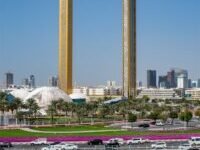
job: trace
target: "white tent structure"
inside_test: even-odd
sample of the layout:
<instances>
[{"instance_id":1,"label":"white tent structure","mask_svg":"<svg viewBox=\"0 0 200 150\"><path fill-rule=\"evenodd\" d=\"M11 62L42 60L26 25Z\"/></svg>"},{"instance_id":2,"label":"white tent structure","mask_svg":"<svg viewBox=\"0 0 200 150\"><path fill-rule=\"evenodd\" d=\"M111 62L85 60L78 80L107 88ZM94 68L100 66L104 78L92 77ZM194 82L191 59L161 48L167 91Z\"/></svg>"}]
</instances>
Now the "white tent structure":
<instances>
[{"instance_id":1,"label":"white tent structure","mask_svg":"<svg viewBox=\"0 0 200 150\"><path fill-rule=\"evenodd\" d=\"M31 92L25 99L25 101L29 99L35 99L41 109L46 110L49 104L50 106L51 102L52 101L56 101L60 99L62 99L67 102L72 102L72 99L63 91L56 87L41 87L39 88L38 88Z\"/></svg>"}]
</instances>

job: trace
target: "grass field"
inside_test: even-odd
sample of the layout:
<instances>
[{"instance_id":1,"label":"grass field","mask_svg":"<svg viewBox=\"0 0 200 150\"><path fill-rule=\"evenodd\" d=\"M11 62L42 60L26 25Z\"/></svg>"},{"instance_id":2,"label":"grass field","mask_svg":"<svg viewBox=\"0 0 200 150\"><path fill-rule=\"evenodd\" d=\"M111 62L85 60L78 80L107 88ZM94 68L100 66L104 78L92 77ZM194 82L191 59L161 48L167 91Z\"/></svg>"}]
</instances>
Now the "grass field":
<instances>
[{"instance_id":1,"label":"grass field","mask_svg":"<svg viewBox=\"0 0 200 150\"><path fill-rule=\"evenodd\" d=\"M96 125L94 126L73 126L63 127L65 126L61 127L57 127L41 128L33 128L31 129L42 131L84 131L99 130L110 130L114 128L109 128L105 127L102 125Z\"/></svg>"},{"instance_id":2,"label":"grass field","mask_svg":"<svg viewBox=\"0 0 200 150\"><path fill-rule=\"evenodd\" d=\"M133 135L140 135L138 136L147 135L164 135L185 134L200 133L200 130L191 130L173 131L132 131L118 131L112 132L108 131L102 132L82 133L35 133L19 130L21 129L16 129L18 130L0 130L0 137L47 137L66 136L114 136ZM101 131L99 130L113 129L111 128L106 128L102 126L79 126L75 127L59 127L41 128L33 128L33 129L41 131L83 131L94 130Z\"/></svg>"}]
</instances>

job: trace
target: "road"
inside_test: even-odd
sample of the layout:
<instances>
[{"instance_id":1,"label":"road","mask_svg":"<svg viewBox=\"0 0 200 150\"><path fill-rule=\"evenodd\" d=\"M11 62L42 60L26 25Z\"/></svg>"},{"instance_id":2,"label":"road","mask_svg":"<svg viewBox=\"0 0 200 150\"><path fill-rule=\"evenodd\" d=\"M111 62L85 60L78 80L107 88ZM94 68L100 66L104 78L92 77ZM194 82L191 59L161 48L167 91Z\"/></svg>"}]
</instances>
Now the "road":
<instances>
[{"instance_id":1,"label":"road","mask_svg":"<svg viewBox=\"0 0 200 150\"><path fill-rule=\"evenodd\" d=\"M121 145L118 150L151 150L151 144L153 143L147 143L145 144L139 144L130 146L126 145ZM15 145L15 146L11 148L7 148L4 150L41 150L42 147L46 147L44 146L38 146L22 145ZM105 150L105 146L104 145L98 146L94 147L96 146L89 146L85 144L80 144L78 145L80 150ZM168 146L167 150L168 149L178 150L178 146L183 142L167 142L167 148Z\"/></svg>"}]
</instances>

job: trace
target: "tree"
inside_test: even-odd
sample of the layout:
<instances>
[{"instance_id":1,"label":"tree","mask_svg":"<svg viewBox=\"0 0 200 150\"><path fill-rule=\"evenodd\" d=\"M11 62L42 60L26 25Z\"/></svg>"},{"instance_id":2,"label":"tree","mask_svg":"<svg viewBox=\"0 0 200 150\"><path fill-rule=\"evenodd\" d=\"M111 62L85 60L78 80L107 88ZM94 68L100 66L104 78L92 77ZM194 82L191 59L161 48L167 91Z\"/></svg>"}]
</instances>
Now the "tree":
<instances>
[{"instance_id":1,"label":"tree","mask_svg":"<svg viewBox=\"0 0 200 150\"><path fill-rule=\"evenodd\" d=\"M178 113L174 111L173 111L171 112L170 112L169 116L172 120L172 125L174 121L174 119L178 118Z\"/></svg>"},{"instance_id":2,"label":"tree","mask_svg":"<svg viewBox=\"0 0 200 150\"><path fill-rule=\"evenodd\" d=\"M198 116L200 120L200 108L198 108L195 112L195 116Z\"/></svg>"},{"instance_id":3,"label":"tree","mask_svg":"<svg viewBox=\"0 0 200 150\"><path fill-rule=\"evenodd\" d=\"M149 118L155 120L155 122L158 118L159 120L159 115L160 113L158 111L154 111L150 113L152 114L149 115Z\"/></svg>"},{"instance_id":4,"label":"tree","mask_svg":"<svg viewBox=\"0 0 200 150\"><path fill-rule=\"evenodd\" d=\"M8 103L8 109L10 109L13 115L14 110L16 110L16 113L19 111L17 110L23 106L22 100L18 98L14 98L11 102Z\"/></svg>"},{"instance_id":5,"label":"tree","mask_svg":"<svg viewBox=\"0 0 200 150\"><path fill-rule=\"evenodd\" d=\"M63 109L65 103L63 99L59 99L56 103L56 107L59 113L59 116L61 116L61 111L62 113Z\"/></svg>"},{"instance_id":6,"label":"tree","mask_svg":"<svg viewBox=\"0 0 200 150\"><path fill-rule=\"evenodd\" d=\"M35 99L28 99L26 103L25 104L28 110L29 120L30 118L32 121L33 116L36 121L37 118L37 114L40 108L37 103Z\"/></svg>"},{"instance_id":7,"label":"tree","mask_svg":"<svg viewBox=\"0 0 200 150\"><path fill-rule=\"evenodd\" d=\"M163 111L159 116L159 118L163 120L165 123L169 117L169 113L167 111Z\"/></svg>"},{"instance_id":8,"label":"tree","mask_svg":"<svg viewBox=\"0 0 200 150\"><path fill-rule=\"evenodd\" d=\"M128 116L128 122L131 122L132 123L137 121L137 116L135 114L131 113L129 113Z\"/></svg>"},{"instance_id":9,"label":"tree","mask_svg":"<svg viewBox=\"0 0 200 150\"><path fill-rule=\"evenodd\" d=\"M86 112L86 104L76 104L76 110L75 110L77 118L78 118L78 123L80 124L82 119Z\"/></svg>"},{"instance_id":10,"label":"tree","mask_svg":"<svg viewBox=\"0 0 200 150\"><path fill-rule=\"evenodd\" d=\"M54 117L57 113L57 109L56 106L57 102L55 101L51 101L51 103L48 107L47 113L51 116L51 123L53 126L54 122Z\"/></svg>"},{"instance_id":11,"label":"tree","mask_svg":"<svg viewBox=\"0 0 200 150\"><path fill-rule=\"evenodd\" d=\"M0 92L0 110L2 113L3 115L6 110L7 110L8 106L7 94L4 92Z\"/></svg>"},{"instance_id":12,"label":"tree","mask_svg":"<svg viewBox=\"0 0 200 150\"><path fill-rule=\"evenodd\" d=\"M110 109L108 105L104 104L102 105L101 106L99 112L100 113L100 117L104 119L106 116L107 115L109 115L110 111Z\"/></svg>"},{"instance_id":13,"label":"tree","mask_svg":"<svg viewBox=\"0 0 200 150\"><path fill-rule=\"evenodd\" d=\"M190 120L191 120L193 116L192 112L188 111L190 110L186 110L182 112L179 114L180 121L181 120L186 122L186 126L188 127L188 124Z\"/></svg>"}]
</instances>

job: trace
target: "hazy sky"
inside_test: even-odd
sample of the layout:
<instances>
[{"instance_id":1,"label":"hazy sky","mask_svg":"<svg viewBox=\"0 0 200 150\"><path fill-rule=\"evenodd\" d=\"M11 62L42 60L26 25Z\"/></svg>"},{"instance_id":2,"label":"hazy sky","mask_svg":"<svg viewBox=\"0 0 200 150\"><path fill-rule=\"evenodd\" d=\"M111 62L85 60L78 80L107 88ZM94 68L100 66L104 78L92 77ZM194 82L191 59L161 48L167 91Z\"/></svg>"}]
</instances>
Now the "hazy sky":
<instances>
[{"instance_id":1,"label":"hazy sky","mask_svg":"<svg viewBox=\"0 0 200 150\"><path fill-rule=\"evenodd\" d=\"M138 55L138 79L146 83L146 69L156 69L158 74L164 74L172 67L179 67L189 70L189 76L194 79L200 77L200 16L200 0L137 0L137 33L138 39L137 43ZM36 75L37 84L42 85L46 85L49 76L53 75L57 75L58 57L58 0L0 0L0 80L2 84L4 72L10 71L14 73L16 83L20 83L22 79L32 74ZM122 76L122 38L121 34L122 18L122 0L74 0L74 81L80 85L90 85L103 84L108 80L115 80L120 84Z\"/></svg>"}]
</instances>

